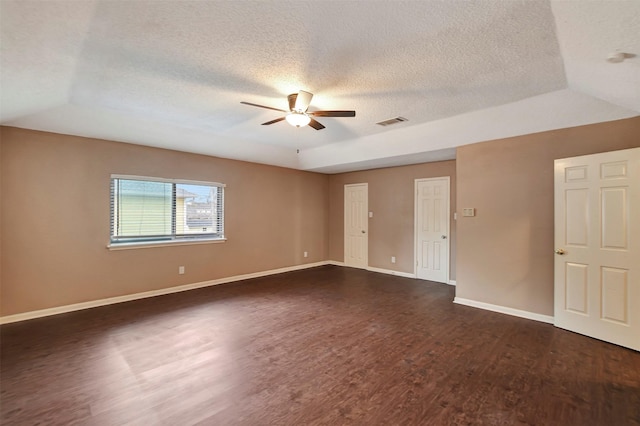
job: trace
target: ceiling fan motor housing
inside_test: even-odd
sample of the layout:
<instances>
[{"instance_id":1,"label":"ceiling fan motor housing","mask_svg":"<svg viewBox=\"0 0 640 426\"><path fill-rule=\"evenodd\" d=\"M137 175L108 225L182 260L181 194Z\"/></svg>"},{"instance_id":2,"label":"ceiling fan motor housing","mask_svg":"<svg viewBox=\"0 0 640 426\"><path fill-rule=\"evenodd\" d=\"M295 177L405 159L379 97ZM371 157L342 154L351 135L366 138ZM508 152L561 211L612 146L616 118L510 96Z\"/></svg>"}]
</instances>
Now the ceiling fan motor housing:
<instances>
[{"instance_id":1,"label":"ceiling fan motor housing","mask_svg":"<svg viewBox=\"0 0 640 426\"><path fill-rule=\"evenodd\" d=\"M297 93L294 93L287 96L290 111L294 111L295 106L297 97Z\"/></svg>"}]
</instances>

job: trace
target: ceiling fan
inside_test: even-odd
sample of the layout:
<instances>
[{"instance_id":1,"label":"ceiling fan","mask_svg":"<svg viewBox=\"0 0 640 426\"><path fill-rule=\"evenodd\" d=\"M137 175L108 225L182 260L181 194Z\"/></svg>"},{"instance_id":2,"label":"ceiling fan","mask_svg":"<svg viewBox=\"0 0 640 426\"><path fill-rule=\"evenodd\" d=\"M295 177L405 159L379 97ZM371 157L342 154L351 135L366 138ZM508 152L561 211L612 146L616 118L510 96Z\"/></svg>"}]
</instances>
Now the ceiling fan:
<instances>
[{"instance_id":1,"label":"ceiling fan","mask_svg":"<svg viewBox=\"0 0 640 426\"><path fill-rule=\"evenodd\" d=\"M317 130L321 130L326 127L311 117L355 117L355 111L338 110L330 111L308 111L309 104L314 94L301 90L297 93L288 95L289 111L277 108L270 107L247 102L240 102L243 104L288 113L284 116L261 124L264 125L270 125L285 120L294 127L302 127L308 125Z\"/></svg>"}]
</instances>

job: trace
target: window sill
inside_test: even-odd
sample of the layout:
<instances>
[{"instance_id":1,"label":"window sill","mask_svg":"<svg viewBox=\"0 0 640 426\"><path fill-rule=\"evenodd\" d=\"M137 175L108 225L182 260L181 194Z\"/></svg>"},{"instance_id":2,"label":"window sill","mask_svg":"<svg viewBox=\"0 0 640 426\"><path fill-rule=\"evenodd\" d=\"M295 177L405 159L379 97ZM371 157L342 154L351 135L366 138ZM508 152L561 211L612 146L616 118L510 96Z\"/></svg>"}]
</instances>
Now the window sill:
<instances>
[{"instance_id":1,"label":"window sill","mask_svg":"<svg viewBox=\"0 0 640 426\"><path fill-rule=\"evenodd\" d=\"M185 245L194 245L218 243L222 243L226 242L227 238L216 238L214 239L206 239L184 240L167 241L147 242L118 243L113 243L106 246L110 250L123 250L147 248L158 247L180 246Z\"/></svg>"}]
</instances>

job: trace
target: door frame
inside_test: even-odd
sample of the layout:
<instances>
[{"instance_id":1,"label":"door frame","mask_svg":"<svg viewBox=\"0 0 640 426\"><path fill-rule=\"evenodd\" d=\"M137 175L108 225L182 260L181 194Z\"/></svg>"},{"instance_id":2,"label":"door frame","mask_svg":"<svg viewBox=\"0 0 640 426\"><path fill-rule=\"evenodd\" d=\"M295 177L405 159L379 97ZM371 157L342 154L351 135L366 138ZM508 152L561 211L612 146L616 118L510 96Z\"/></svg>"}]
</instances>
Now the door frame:
<instances>
[{"instance_id":1,"label":"door frame","mask_svg":"<svg viewBox=\"0 0 640 426\"><path fill-rule=\"evenodd\" d=\"M365 221L366 229L365 235L366 240L365 255L365 266L361 269L365 269L369 267L368 256L369 230L368 221L368 208L369 204L368 195L368 182L364 182L360 183L346 184L345 183L343 191L343 263L347 266L351 267L360 268L360 266L348 265L346 261L347 246L347 205L346 201L347 193L347 188L351 187L364 186L366 189L366 202L367 204Z\"/></svg>"},{"instance_id":2,"label":"door frame","mask_svg":"<svg viewBox=\"0 0 640 426\"><path fill-rule=\"evenodd\" d=\"M450 237L451 233L451 222L450 218L451 212L451 199L450 176L440 176L442 177L422 178L414 179L414 263L414 276L418 279L418 247L419 234L418 229L418 194L419 196L418 186L419 182L442 180L446 181L447 191L446 216L446 224L448 243L448 254L447 259L445 284L450 284L451 249L451 241Z\"/></svg>"}]
</instances>

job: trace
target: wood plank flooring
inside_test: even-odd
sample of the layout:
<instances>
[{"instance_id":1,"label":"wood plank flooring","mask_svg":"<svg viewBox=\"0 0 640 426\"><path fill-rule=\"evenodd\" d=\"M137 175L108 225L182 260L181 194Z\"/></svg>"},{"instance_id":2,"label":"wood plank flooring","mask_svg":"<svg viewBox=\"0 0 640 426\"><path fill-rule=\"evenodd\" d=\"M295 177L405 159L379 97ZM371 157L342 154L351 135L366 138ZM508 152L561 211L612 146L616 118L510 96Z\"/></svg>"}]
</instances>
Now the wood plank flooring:
<instances>
[{"instance_id":1,"label":"wood plank flooring","mask_svg":"<svg viewBox=\"0 0 640 426\"><path fill-rule=\"evenodd\" d=\"M454 287L347 268L328 266L1 326L1 424L10 425L390 425L640 425L640 353L555 328L550 325L453 304Z\"/></svg>"}]
</instances>

